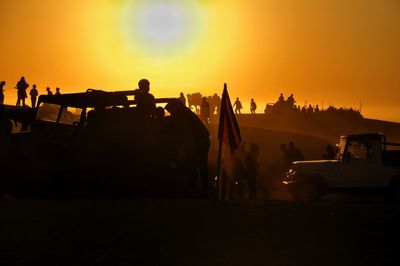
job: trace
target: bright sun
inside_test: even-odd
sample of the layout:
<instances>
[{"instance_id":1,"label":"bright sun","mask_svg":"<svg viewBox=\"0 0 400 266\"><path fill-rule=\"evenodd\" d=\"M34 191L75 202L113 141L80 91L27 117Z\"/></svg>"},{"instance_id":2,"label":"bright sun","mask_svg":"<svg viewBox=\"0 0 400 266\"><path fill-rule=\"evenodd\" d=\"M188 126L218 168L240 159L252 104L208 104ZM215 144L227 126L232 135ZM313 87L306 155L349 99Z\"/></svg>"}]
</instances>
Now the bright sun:
<instances>
[{"instance_id":1,"label":"bright sun","mask_svg":"<svg viewBox=\"0 0 400 266\"><path fill-rule=\"evenodd\" d=\"M131 0L126 2L122 9L121 22L122 35L127 41L129 46L136 52L139 50L147 56L172 56L187 50L198 40L201 34L202 17L199 5L194 1L163 0L143 1L140 2Z\"/></svg>"}]
</instances>

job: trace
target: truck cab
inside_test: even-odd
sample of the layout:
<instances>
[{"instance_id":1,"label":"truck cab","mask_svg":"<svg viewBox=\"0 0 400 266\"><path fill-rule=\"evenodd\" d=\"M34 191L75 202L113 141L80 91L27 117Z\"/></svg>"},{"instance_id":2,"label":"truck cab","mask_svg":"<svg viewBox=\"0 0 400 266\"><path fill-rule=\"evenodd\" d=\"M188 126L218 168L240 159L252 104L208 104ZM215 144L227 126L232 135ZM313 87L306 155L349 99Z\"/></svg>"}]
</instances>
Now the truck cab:
<instances>
[{"instance_id":1,"label":"truck cab","mask_svg":"<svg viewBox=\"0 0 400 266\"><path fill-rule=\"evenodd\" d=\"M296 200L305 201L310 201L317 200L326 194L331 193L361 194L366 195L384 195L393 200L400 200L400 144L387 142L385 135L378 133L364 134L341 136L339 141L337 154L335 160L298 161L293 163L283 180L283 184L287 186L289 191Z\"/></svg>"}]
</instances>

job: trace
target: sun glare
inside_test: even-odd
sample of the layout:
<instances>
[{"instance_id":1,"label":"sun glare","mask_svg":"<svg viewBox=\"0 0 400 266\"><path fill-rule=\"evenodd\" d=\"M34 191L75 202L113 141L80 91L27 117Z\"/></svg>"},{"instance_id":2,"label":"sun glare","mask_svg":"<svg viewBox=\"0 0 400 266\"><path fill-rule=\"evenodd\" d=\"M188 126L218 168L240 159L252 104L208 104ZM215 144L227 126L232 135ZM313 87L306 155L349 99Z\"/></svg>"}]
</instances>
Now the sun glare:
<instances>
[{"instance_id":1,"label":"sun glare","mask_svg":"<svg viewBox=\"0 0 400 266\"><path fill-rule=\"evenodd\" d=\"M174 56L190 49L196 41L201 37L202 13L199 6L195 1L157 1L127 1L121 10L121 32L129 47L136 52L139 50L147 56Z\"/></svg>"}]
</instances>

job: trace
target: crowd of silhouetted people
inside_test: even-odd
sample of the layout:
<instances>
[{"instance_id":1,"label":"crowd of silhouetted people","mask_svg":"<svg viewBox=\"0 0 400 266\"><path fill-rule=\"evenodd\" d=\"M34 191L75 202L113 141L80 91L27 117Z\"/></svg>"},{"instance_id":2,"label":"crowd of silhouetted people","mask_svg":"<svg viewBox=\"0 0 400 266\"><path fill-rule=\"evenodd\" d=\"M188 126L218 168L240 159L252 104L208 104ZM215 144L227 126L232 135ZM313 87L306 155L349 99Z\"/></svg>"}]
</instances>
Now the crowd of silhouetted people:
<instances>
[{"instance_id":1,"label":"crowd of silhouetted people","mask_svg":"<svg viewBox=\"0 0 400 266\"><path fill-rule=\"evenodd\" d=\"M24 76L22 76L15 86L17 97L16 106L20 106L24 107L29 106L26 104L26 100L28 97L28 91L27 91L30 85L26 81ZM37 100L39 93L36 84L33 84L29 92L31 107L34 108L36 107ZM4 104L5 97L4 96L4 88L6 84L6 82L1 80L0 85L0 104ZM53 93L50 87L46 87L46 94L49 95L53 95ZM56 95L60 95L61 93L60 88L57 87L55 92L54 94Z\"/></svg>"}]
</instances>

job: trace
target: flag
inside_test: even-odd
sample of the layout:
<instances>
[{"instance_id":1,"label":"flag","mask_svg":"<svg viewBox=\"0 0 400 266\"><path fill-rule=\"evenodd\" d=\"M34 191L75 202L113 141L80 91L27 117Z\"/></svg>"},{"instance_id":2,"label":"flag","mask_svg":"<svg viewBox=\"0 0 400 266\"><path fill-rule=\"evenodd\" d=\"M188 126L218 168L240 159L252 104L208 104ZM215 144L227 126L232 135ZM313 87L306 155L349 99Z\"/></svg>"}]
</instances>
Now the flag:
<instances>
[{"instance_id":1,"label":"flag","mask_svg":"<svg viewBox=\"0 0 400 266\"><path fill-rule=\"evenodd\" d=\"M225 143L230 146L231 154L240 146L241 140L240 129L237 122L231 103L228 93L226 84L225 82L221 102L219 122L218 136L219 140Z\"/></svg>"}]
</instances>

